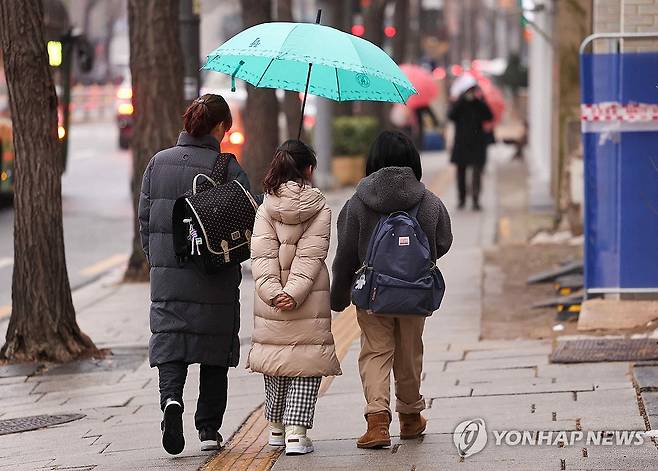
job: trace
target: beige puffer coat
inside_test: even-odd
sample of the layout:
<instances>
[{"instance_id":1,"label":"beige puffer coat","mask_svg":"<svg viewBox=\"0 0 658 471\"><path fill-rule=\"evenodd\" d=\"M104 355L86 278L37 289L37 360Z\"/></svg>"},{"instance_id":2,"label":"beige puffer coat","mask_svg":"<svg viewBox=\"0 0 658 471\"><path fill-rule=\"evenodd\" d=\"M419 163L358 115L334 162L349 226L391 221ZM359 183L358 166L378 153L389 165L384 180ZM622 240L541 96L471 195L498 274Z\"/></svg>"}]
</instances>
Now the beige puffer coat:
<instances>
[{"instance_id":1,"label":"beige puffer coat","mask_svg":"<svg viewBox=\"0 0 658 471\"><path fill-rule=\"evenodd\" d=\"M319 190L290 181L281 187L277 195L267 195L257 212L251 246L252 270L257 295L254 300L254 327L247 367L253 371L275 376L303 377L341 375L341 370L335 351L334 340L331 330L331 315L329 294L329 276L325 261L329 246L331 226L331 211ZM289 294L296 302L296 308L291 311L281 311L272 306L272 300L281 293Z\"/></svg>"}]
</instances>

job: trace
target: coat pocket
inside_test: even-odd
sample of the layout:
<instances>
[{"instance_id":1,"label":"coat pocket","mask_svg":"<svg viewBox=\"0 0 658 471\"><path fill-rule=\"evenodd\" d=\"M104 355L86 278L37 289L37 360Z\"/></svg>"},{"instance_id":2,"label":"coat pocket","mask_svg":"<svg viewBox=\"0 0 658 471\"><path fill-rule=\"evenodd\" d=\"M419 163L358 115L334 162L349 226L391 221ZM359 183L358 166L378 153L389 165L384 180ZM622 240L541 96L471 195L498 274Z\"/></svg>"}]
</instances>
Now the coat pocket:
<instances>
[{"instance_id":1,"label":"coat pocket","mask_svg":"<svg viewBox=\"0 0 658 471\"><path fill-rule=\"evenodd\" d=\"M416 281L411 282L378 273L375 278L371 296L371 309L374 314L413 315L430 316L435 309L436 298L434 293L435 279L431 274Z\"/></svg>"}]
</instances>

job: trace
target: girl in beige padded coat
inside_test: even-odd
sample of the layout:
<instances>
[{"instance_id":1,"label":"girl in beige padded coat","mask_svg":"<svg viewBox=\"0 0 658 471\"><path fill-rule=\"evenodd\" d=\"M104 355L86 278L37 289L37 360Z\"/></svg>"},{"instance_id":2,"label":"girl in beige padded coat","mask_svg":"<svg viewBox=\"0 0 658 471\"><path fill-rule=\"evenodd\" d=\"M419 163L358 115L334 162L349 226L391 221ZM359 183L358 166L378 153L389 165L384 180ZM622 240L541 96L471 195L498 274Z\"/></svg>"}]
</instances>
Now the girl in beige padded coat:
<instances>
[{"instance_id":1,"label":"girl in beige padded coat","mask_svg":"<svg viewBox=\"0 0 658 471\"><path fill-rule=\"evenodd\" d=\"M284 143L278 148L263 184L266 196L257 213L251 245L252 269L256 293L254 304L254 327L247 368L264 374L266 395L266 417L270 424L270 446L286 446L286 454L303 454L313 451L312 441L306 436L306 429L312 428L315 406L322 376L341 375L340 366L336 356L331 324L329 277L325 261L330 242L331 212L322 193L309 184L316 161L313 150L301 142L292 140Z\"/></svg>"}]
</instances>

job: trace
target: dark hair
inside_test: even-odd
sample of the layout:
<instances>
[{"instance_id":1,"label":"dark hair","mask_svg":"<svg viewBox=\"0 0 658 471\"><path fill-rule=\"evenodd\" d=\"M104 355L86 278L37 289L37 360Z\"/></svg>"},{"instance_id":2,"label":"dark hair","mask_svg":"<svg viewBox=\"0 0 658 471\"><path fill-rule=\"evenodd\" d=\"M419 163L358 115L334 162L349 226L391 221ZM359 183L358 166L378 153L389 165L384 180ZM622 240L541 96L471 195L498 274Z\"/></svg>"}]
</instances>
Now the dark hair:
<instances>
[{"instance_id":1,"label":"dark hair","mask_svg":"<svg viewBox=\"0 0 658 471\"><path fill-rule=\"evenodd\" d=\"M315 169L317 161L314 149L298 140L288 140L278 147L263 182L263 188L266 194L275 194L281 185L289 181L295 181L302 184L307 183L303 171L310 166Z\"/></svg>"},{"instance_id":2,"label":"dark hair","mask_svg":"<svg viewBox=\"0 0 658 471\"><path fill-rule=\"evenodd\" d=\"M191 135L195 137L200 137L208 134L220 123L224 123L225 130L228 131L232 125L232 118L230 109L227 103L221 95L206 94L192 101L183 115L184 125L184 129Z\"/></svg>"},{"instance_id":3,"label":"dark hair","mask_svg":"<svg viewBox=\"0 0 658 471\"><path fill-rule=\"evenodd\" d=\"M410 167L419 181L422 179L422 169L419 152L409 137L401 132L397 131L382 131L373 142L370 148L366 164L366 175L369 175L383 168L390 167Z\"/></svg>"}]
</instances>

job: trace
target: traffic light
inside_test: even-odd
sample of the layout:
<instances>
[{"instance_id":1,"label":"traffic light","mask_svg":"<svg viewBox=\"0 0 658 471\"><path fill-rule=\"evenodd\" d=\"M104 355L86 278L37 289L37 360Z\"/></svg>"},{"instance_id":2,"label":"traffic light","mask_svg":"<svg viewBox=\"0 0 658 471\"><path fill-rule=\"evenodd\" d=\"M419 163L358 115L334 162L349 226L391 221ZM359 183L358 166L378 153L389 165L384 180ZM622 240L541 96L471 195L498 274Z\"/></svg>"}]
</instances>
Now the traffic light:
<instances>
[{"instance_id":1,"label":"traffic light","mask_svg":"<svg viewBox=\"0 0 658 471\"><path fill-rule=\"evenodd\" d=\"M63 58L62 49L62 43L59 41L48 41L47 45L47 49L49 60L49 65L53 67L59 67L62 63L62 56Z\"/></svg>"}]
</instances>

